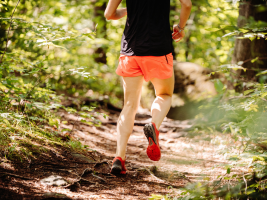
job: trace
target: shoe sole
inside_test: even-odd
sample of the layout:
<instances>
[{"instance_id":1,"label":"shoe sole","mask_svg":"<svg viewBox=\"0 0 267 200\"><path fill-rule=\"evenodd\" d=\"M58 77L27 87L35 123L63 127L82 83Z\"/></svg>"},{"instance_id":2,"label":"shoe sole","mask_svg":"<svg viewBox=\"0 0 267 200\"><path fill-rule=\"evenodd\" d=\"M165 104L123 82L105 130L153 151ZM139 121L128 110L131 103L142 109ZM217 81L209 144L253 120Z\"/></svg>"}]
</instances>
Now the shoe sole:
<instances>
[{"instance_id":1,"label":"shoe sole","mask_svg":"<svg viewBox=\"0 0 267 200\"><path fill-rule=\"evenodd\" d=\"M152 124L146 124L144 128L144 133L147 138L149 144L147 148L147 155L151 160L156 161L160 160L161 154L159 146L157 145L156 134L154 128Z\"/></svg>"},{"instance_id":2,"label":"shoe sole","mask_svg":"<svg viewBox=\"0 0 267 200\"><path fill-rule=\"evenodd\" d=\"M149 138L151 138L155 144L157 144L156 135L155 131L153 127L154 126L150 124L146 124L144 128L144 133L147 138L149 143L152 145L150 142Z\"/></svg>"},{"instance_id":3,"label":"shoe sole","mask_svg":"<svg viewBox=\"0 0 267 200\"><path fill-rule=\"evenodd\" d=\"M121 165L121 161L120 160L116 160L113 164L113 165L111 169L110 173L115 175L122 174L126 174L126 171L123 171Z\"/></svg>"},{"instance_id":4,"label":"shoe sole","mask_svg":"<svg viewBox=\"0 0 267 200\"><path fill-rule=\"evenodd\" d=\"M109 173L117 175L121 173L122 169L121 171L121 167L117 166L113 166L115 167L112 167L111 172Z\"/></svg>"}]
</instances>

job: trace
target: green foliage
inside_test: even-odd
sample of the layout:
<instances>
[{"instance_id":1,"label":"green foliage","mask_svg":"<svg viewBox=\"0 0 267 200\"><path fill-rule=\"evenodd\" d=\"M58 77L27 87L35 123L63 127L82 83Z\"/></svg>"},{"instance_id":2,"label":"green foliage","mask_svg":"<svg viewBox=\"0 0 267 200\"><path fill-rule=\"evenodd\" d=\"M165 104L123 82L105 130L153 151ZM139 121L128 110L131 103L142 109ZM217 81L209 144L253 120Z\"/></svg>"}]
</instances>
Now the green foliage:
<instances>
[{"instance_id":1,"label":"green foliage","mask_svg":"<svg viewBox=\"0 0 267 200\"><path fill-rule=\"evenodd\" d=\"M69 141L68 144L74 149L83 149L83 145L79 142L81 141Z\"/></svg>"},{"instance_id":2,"label":"green foliage","mask_svg":"<svg viewBox=\"0 0 267 200\"><path fill-rule=\"evenodd\" d=\"M7 69L2 70L2 74L13 73L24 76L22 80L30 82L38 77L39 85L51 88L51 89L76 96L86 94L93 98L97 98L108 95L112 102L122 105L122 102L118 100L122 97L122 90L119 83L119 77L114 73L117 66L120 48L120 42L125 23L125 19L114 21L107 21L103 20L103 10L98 10L99 16L94 19L96 6L102 7L106 4L106 0L97 1L97 3L75 1L71 0L63 1L35 1L31 0L24 4L19 4L11 27L10 40L13 42L8 45L8 53L1 67L12 65ZM178 44L174 43L177 55L178 61L190 61L208 67L212 67L228 63L231 59L230 55L233 48L233 38L229 37L221 38L225 34L232 30L235 25L237 16L237 9L232 7L230 3L222 2L219 5L216 0L209 1L201 0L203 1L194 2L191 17L188 23L186 36L182 42ZM16 3L14 0L10 0L3 3L2 10L6 11L1 13L1 24L6 24L1 27L6 30L10 21L10 16ZM172 0L171 21L171 26L175 23L179 23L180 3L178 0ZM95 62L94 55L92 55L97 48L101 48L105 49L108 63L104 64ZM5 44L4 40L6 36L0 37L0 40ZM124 0L121 6L125 6Z\"/></svg>"},{"instance_id":3,"label":"green foliage","mask_svg":"<svg viewBox=\"0 0 267 200\"><path fill-rule=\"evenodd\" d=\"M77 96L86 95L92 98L103 98L106 94L113 102L119 102L122 92L119 82L119 77L114 74L118 61L121 37L126 19L115 21L106 21L99 15L103 15L103 9L98 10L99 16L95 17L96 7L103 7L107 1L101 0L94 3L87 1L63 0L49 0L45 1L35 0L29 0L19 4L12 21L10 17L18 1L12 0L0 1L0 56L4 58L0 62L0 148L7 158L29 159L46 150L46 146L60 145L81 150L86 148L80 142L73 139L70 134L66 136L66 142L59 137L62 132L72 133L68 128L60 130L59 126L61 119L54 113L61 108L77 116L79 121L99 127L100 123L96 116L101 113L93 113L93 107L83 107L79 110L64 107L60 104L62 97L57 95L55 91L59 93ZM246 69L242 67L245 62L260 62L262 58L258 57L230 65L234 44L234 37L251 39L266 38L266 23L249 19L247 24L242 29L235 26L238 14L236 1L201 0L193 2L192 14L188 22L186 36L182 42L175 45L176 54L179 61L190 61L217 70L210 74L224 73L224 80L213 80L218 94L208 105L202 107L203 112L210 124L202 124L197 127L213 133L219 129L225 133L229 133L236 142L235 146L229 146L220 151L233 163L226 167L225 175L212 182L195 183L187 186L176 199L210 199L219 197L224 199L241 198L245 199L263 195L266 190L266 180L267 174L266 163L267 135L266 118L266 98L267 94L266 71L259 71L260 82L242 82L233 80L233 74ZM171 0L171 25L179 23L180 4L178 0ZM93 54L96 49L105 49L108 63L97 62ZM247 174L240 175L232 174L233 170L237 166L245 166L249 169ZM171 196L152 195L151 199L172 199ZM233 87L240 86L240 94L228 87L226 82L231 83ZM229 189L229 181L233 185ZM46 124L50 125L48 130ZM41 145L37 147L36 142ZM7 31L10 25L10 32Z\"/></svg>"},{"instance_id":4,"label":"green foliage","mask_svg":"<svg viewBox=\"0 0 267 200\"><path fill-rule=\"evenodd\" d=\"M233 51L234 43L234 38L228 37L223 37L224 35L237 29L236 25L236 21L238 16L238 10L237 4L233 6L231 2L212 0L191 1L193 5L191 15L187 23L185 34L186 33L185 38L181 42L174 44L178 62L179 61L186 61L196 63L200 65L205 67L214 68L223 64L226 64L230 62ZM180 2L177 0L172 0L172 5L175 9L171 11L171 24L176 24L179 22L180 6Z\"/></svg>"},{"instance_id":5,"label":"green foliage","mask_svg":"<svg viewBox=\"0 0 267 200\"><path fill-rule=\"evenodd\" d=\"M227 85L218 80L214 80L215 87L218 93L218 95L210 101L208 105L202 107L203 112L202 116L206 116L206 122L202 121L199 122L202 126L197 125L198 129L203 130L207 133L213 134L218 130L230 135L234 139L235 143L227 142L223 141L218 138L211 141L215 144L224 144L225 147L218 152L228 159L231 164L226 166L226 174L222 177L218 177L216 181L191 184L185 188L185 196L181 196L177 199L215 199L219 198L226 199L244 199L242 198L257 199L266 198L267 159L266 155L267 143L267 128L266 121L267 117L266 110L266 104L267 84L255 82L243 82L242 87L243 93L238 93L233 90L227 89ZM245 167L245 174L232 174L233 168ZM235 73L234 69L224 68L220 71L229 77L231 73ZM232 85L229 81L227 84Z\"/></svg>"},{"instance_id":6,"label":"green foliage","mask_svg":"<svg viewBox=\"0 0 267 200\"><path fill-rule=\"evenodd\" d=\"M267 148L267 128L266 121L267 117L266 110L267 95L266 70L258 72L256 76L260 76L259 81L251 80L246 80L246 76L239 77L241 71L246 72L250 70L243 67L243 63L249 63L259 62L265 58L258 57L232 64L228 64L231 59L231 55L226 61L220 60L219 65L210 75L220 74L220 79L213 80L215 88L218 94L216 97L210 99L209 103L201 107L202 113L200 116L205 116L205 119L198 118L198 123L194 126L193 131L196 132L215 135L217 131L221 131L226 134L230 134L235 143L228 141L222 141L218 136L210 142L219 145L223 144L224 148L220 149L218 153L222 154L230 162L225 167L226 171L223 176L218 176L216 180L210 181L209 177L204 178L201 182L189 184L184 188L180 190L179 195L163 196L154 195L150 199L248 199L266 199L267 177L267 156L266 152ZM217 46L213 51L224 49L232 46L224 40L228 38L230 42L234 37L241 39L248 39L252 40L262 38L266 38L266 22L256 21L250 17L245 26L240 29L235 26L228 26L222 25L220 30L216 30L208 29L217 33L226 33L221 39L223 43L222 46ZM243 168L244 173L234 173L234 168ZM238 86L238 90L233 89Z\"/></svg>"},{"instance_id":7,"label":"green foliage","mask_svg":"<svg viewBox=\"0 0 267 200\"><path fill-rule=\"evenodd\" d=\"M149 200L169 200L171 199L167 197L169 196L158 195L152 194L150 198L149 196Z\"/></svg>"},{"instance_id":8,"label":"green foliage","mask_svg":"<svg viewBox=\"0 0 267 200\"><path fill-rule=\"evenodd\" d=\"M35 1L31 0L19 5L15 13L9 36L10 40L8 46L8 51L1 65L0 73L5 76L9 73L13 73L17 76L23 76L23 82L19 84L26 84L33 81L37 76L39 78L38 82L41 87L48 87L54 90L61 91L66 94L77 95L81 95L85 94L89 91L98 91L88 94L93 98L97 98L103 96L108 93L109 97L115 97L110 91L117 91L116 95L122 95L121 87L118 87L118 77L110 76L114 70L115 64L111 67L95 62L94 57L92 54L96 48L108 46L112 49L112 45L107 44L108 40L99 38L95 39L95 25L100 21L94 21L94 5L88 2L64 1ZM10 21L10 16L17 1L9 0L2 4L6 6L0 8L3 10L6 8L5 12L1 12L0 24L2 24L1 29L6 30L8 29ZM0 35L1 46L0 51L4 52L7 31L4 35ZM98 4L103 4L105 1L99 1ZM97 32L103 32L102 30Z\"/></svg>"},{"instance_id":9,"label":"green foliage","mask_svg":"<svg viewBox=\"0 0 267 200\"><path fill-rule=\"evenodd\" d=\"M77 20L76 16L72 15L75 19L68 20L68 13L78 10L81 15L87 13L84 19L90 14L85 10L86 4L76 4L72 6L73 1L60 2L56 1L29 1L19 4L16 10L14 11L17 1L7 0L0 3L0 18L1 30L0 39L1 43L0 50L0 128L0 151L4 152L5 156L10 159L17 158L21 160L27 159L46 150L46 145L50 146L58 145L80 150L84 148L81 143L67 136L64 142L60 136L64 132L72 132L67 129L60 130L60 119L56 115L56 111L61 108L78 116L80 121L93 125L99 126L100 122L96 119L93 107L83 107L80 111L75 109L67 108L61 105L61 101L64 95L60 96L56 94L55 89L63 89L72 94L78 91L74 88L78 85L85 86L88 90L88 82L94 80L95 72L93 75L89 72L95 64L90 56L83 60L84 54L76 52L87 47L92 48L92 44L95 38L95 32L87 28L82 30L75 29L76 25L84 21ZM91 62L94 64L83 68L81 64ZM72 20L71 26L65 26ZM50 125L49 130L45 125ZM40 146L33 145L37 142ZM13 10L15 14L11 17ZM10 28L10 32L6 31Z\"/></svg>"}]
</instances>

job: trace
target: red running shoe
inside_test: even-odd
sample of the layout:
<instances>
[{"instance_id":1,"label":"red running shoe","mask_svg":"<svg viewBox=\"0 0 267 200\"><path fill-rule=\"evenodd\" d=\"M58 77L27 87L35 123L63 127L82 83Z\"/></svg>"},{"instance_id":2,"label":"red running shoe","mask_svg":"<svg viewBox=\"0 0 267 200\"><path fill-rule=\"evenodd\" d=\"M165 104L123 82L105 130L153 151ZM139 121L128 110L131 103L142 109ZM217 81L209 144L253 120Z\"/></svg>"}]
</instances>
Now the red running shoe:
<instances>
[{"instance_id":1,"label":"red running shoe","mask_svg":"<svg viewBox=\"0 0 267 200\"><path fill-rule=\"evenodd\" d=\"M110 173L113 174L126 174L125 160L121 160L123 159L120 157L115 157L113 160L111 169Z\"/></svg>"},{"instance_id":2,"label":"red running shoe","mask_svg":"<svg viewBox=\"0 0 267 200\"><path fill-rule=\"evenodd\" d=\"M153 123L146 124L144 128L144 133L146 136L148 140L149 144L147 148L147 155L151 160L156 161L160 160L161 156L161 153L159 145L159 141L158 136L159 138L159 132L156 128L156 125L152 122Z\"/></svg>"}]
</instances>

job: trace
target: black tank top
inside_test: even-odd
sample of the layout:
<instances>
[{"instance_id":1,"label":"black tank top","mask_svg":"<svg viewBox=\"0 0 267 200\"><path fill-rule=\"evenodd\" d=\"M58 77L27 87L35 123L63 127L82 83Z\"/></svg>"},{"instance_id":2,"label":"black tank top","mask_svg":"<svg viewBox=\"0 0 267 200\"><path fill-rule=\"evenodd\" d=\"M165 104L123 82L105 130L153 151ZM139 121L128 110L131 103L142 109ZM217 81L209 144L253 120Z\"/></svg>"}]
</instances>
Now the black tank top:
<instances>
[{"instance_id":1,"label":"black tank top","mask_svg":"<svg viewBox=\"0 0 267 200\"><path fill-rule=\"evenodd\" d=\"M169 16L170 10L170 0L126 0L127 10L127 19L121 43L121 52L119 53L129 56L162 56L167 54L172 53L173 49L172 44L172 34L170 28Z\"/></svg>"}]
</instances>

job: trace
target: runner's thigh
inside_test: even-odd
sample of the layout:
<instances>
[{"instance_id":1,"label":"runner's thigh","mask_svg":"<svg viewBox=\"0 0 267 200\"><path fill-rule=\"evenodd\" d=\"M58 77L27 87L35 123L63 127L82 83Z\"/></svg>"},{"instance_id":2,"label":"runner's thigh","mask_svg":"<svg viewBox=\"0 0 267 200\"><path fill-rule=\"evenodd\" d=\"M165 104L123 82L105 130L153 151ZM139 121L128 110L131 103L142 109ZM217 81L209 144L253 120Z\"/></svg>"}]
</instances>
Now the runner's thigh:
<instances>
[{"instance_id":1,"label":"runner's thigh","mask_svg":"<svg viewBox=\"0 0 267 200\"><path fill-rule=\"evenodd\" d=\"M152 78L151 81L154 86L155 90L156 96L163 95L167 95L172 96L174 88L174 73L171 78L165 79Z\"/></svg>"},{"instance_id":2,"label":"runner's thigh","mask_svg":"<svg viewBox=\"0 0 267 200\"><path fill-rule=\"evenodd\" d=\"M142 86L144 78L143 76L139 76L135 77L122 77L123 79L124 97L124 105L130 104L134 104L139 103L141 95Z\"/></svg>"}]
</instances>

